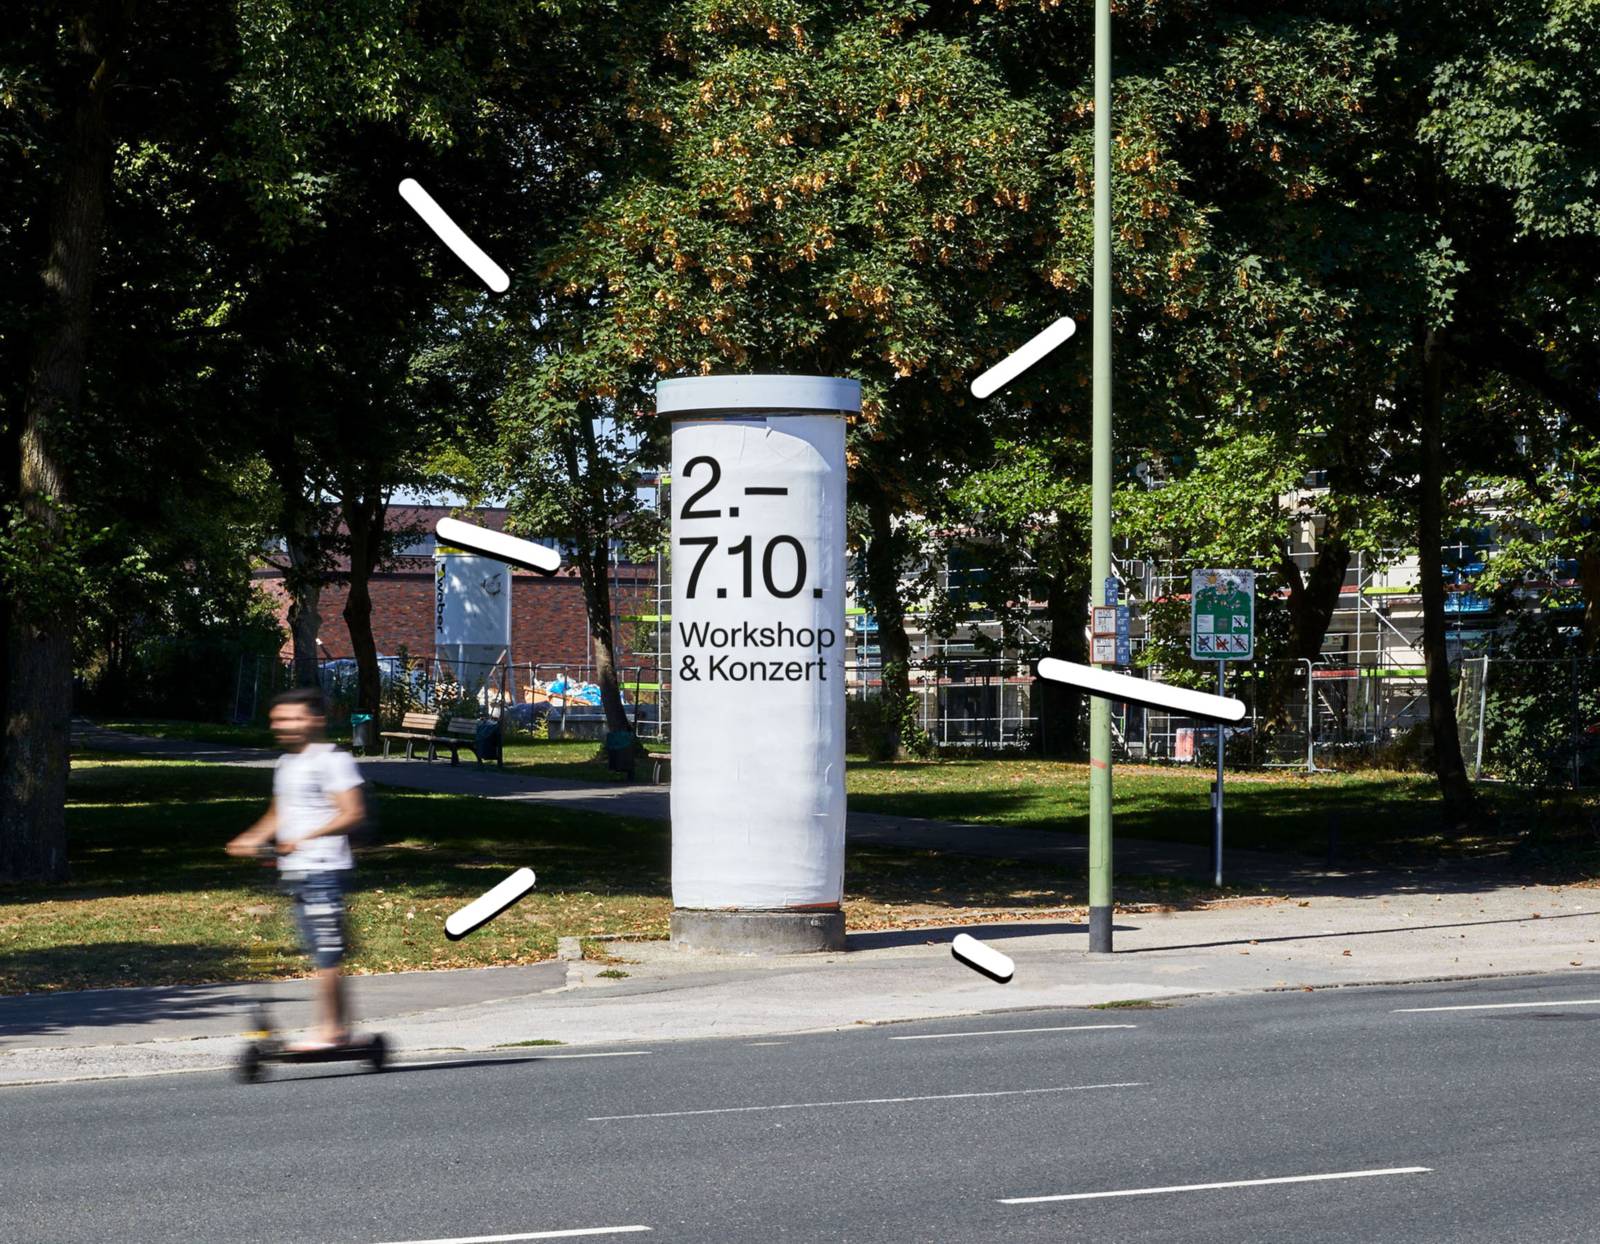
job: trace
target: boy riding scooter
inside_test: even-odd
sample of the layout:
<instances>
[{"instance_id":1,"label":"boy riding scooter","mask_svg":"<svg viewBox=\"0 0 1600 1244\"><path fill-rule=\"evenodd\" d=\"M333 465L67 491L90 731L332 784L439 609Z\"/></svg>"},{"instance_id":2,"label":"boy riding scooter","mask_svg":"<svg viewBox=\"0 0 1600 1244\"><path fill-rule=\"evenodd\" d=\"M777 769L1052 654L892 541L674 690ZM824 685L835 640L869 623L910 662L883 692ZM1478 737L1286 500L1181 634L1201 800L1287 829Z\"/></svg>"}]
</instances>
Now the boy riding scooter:
<instances>
[{"instance_id":1,"label":"boy riding scooter","mask_svg":"<svg viewBox=\"0 0 1600 1244\"><path fill-rule=\"evenodd\" d=\"M284 753L275 766L272 803L260 820L226 844L229 855L254 856L275 848L281 882L291 895L299 934L315 968L318 1023L314 1041L287 1048L292 1054L337 1050L350 1041L341 968L346 949L344 896L353 872L354 860L348 835L366 820L361 777L352 757L325 740L326 708L320 689L300 688L276 697L271 706L269 723Z\"/></svg>"}]
</instances>

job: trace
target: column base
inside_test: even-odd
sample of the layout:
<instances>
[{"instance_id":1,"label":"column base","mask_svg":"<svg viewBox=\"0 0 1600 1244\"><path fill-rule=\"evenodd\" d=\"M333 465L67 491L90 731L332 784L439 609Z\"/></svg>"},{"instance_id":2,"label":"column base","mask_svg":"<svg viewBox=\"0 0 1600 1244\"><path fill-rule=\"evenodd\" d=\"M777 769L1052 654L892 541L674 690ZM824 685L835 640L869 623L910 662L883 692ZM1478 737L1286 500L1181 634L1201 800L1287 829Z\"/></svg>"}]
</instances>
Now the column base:
<instances>
[{"instance_id":1,"label":"column base","mask_svg":"<svg viewBox=\"0 0 1600 1244\"><path fill-rule=\"evenodd\" d=\"M1113 953L1113 909L1110 905L1089 908L1089 952L1094 953Z\"/></svg>"},{"instance_id":2,"label":"column base","mask_svg":"<svg viewBox=\"0 0 1600 1244\"><path fill-rule=\"evenodd\" d=\"M672 912L670 926L672 944L683 949L745 955L777 955L845 950L846 944L843 911L753 911L676 909Z\"/></svg>"}]
</instances>

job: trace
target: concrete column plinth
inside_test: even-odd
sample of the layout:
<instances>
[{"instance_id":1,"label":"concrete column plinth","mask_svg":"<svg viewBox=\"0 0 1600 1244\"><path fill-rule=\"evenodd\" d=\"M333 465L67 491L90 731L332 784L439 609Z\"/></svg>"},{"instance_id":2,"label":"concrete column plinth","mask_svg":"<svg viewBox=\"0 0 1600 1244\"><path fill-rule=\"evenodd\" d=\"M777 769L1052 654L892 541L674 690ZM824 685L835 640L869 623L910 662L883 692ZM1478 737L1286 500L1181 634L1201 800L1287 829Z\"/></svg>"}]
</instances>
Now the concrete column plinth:
<instances>
[{"instance_id":1,"label":"concrete column plinth","mask_svg":"<svg viewBox=\"0 0 1600 1244\"><path fill-rule=\"evenodd\" d=\"M845 950L845 918L841 911L759 911L675 909L671 916L671 940L675 946L688 950L750 955L778 955Z\"/></svg>"}]
</instances>

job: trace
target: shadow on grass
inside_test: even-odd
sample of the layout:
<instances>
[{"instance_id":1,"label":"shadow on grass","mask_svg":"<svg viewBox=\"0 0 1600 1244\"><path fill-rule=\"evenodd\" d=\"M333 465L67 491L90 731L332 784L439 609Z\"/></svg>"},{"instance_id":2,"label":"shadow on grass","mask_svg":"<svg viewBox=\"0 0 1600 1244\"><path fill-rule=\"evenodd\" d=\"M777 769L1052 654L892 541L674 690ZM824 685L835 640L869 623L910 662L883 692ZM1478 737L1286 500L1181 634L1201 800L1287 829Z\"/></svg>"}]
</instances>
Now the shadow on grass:
<instances>
[{"instance_id":1,"label":"shadow on grass","mask_svg":"<svg viewBox=\"0 0 1600 1244\"><path fill-rule=\"evenodd\" d=\"M1440 862L1469 861L1516 852L1515 864L1551 868L1573 878L1592 873L1591 862L1566 847L1587 844L1592 858L1599 813L1592 802L1513 789L1479 788L1479 826L1470 834L1451 833L1432 782L1416 776L1257 782L1244 779L1228 784L1224 819L1227 849L1295 854L1342 863L1411 867ZM1054 790L1045 783L980 790L938 790L854 794L849 803L854 812L1082 835L1087 832L1086 792ZM1118 785L1114 814L1116 837L1205 847L1211 841L1212 821L1208 787L1195 781L1138 774Z\"/></svg>"},{"instance_id":2,"label":"shadow on grass","mask_svg":"<svg viewBox=\"0 0 1600 1244\"><path fill-rule=\"evenodd\" d=\"M123 763L74 771L69 788L68 824L70 881L56 886L0 887L0 905L31 904L138 895L272 890L269 869L224 854L225 843L260 817L270 796L271 772L223 766ZM533 865L542 887L622 894L664 894L669 890L670 840L665 823L456 796L369 787L369 806L375 811L376 843L359 854L355 891L403 886L420 899L475 893L509 860Z\"/></svg>"}]
</instances>

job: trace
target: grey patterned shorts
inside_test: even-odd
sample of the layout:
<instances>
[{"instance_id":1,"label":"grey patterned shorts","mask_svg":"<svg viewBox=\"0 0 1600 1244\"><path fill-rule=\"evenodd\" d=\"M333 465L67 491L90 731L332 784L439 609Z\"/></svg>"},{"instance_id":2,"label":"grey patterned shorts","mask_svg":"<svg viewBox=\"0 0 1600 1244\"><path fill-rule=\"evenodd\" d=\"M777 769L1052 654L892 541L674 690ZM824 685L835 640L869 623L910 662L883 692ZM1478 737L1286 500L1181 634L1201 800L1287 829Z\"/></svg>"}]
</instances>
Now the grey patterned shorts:
<instances>
[{"instance_id":1,"label":"grey patterned shorts","mask_svg":"<svg viewBox=\"0 0 1600 1244\"><path fill-rule=\"evenodd\" d=\"M303 945L318 970L340 966L346 952L345 911L344 896L349 884L349 870L338 869L300 874L286 874L280 880L292 898L295 920Z\"/></svg>"}]
</instances>

